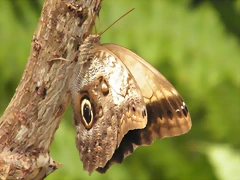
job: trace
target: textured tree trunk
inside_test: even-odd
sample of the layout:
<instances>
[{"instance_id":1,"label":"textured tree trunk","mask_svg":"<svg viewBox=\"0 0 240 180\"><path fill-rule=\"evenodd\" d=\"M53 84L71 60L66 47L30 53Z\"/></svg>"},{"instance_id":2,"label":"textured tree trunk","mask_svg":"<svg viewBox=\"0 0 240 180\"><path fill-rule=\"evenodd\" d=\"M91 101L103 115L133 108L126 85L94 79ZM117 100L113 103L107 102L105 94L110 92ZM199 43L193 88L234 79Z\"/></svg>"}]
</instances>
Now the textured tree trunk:
<instances>
[{"instance_id":1,"label":"textured tree trunk","mask_svg":"<svg viewBox=\"0 0 240 180\"><path fill-rule=\"evenodd\" d=\"M94 20L100 9L101 0L46 0L44 4L38 26L33 36L31 50L27 65L20 82L11 101L0 119L0 179L42 179L59 167L60 165L50 157L49 152L50 145L64 113L69 103L70 95L69 86L73 70L76 64L78 48L84 38L89 35L94 24ZM66 59L70 61L61 60L59 59Z\"/></svg>"}]
</instances>

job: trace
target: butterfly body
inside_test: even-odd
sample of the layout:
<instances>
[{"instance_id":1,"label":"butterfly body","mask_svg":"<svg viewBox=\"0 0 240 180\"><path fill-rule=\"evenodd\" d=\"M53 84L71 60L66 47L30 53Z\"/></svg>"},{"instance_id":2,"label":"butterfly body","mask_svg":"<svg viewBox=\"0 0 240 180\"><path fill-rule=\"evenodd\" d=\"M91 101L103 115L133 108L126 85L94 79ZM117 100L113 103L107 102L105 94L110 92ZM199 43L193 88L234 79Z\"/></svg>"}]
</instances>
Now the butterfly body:
<instances>
[{"instance_id":1,"label":"butterfly body","mask_svg":"<svg viewBox=\"0 0 240 180\"><path fill-rule=\"evenodd\" d=\"M123 159L134 151L138 145L150 145L155 138L160 138L180 135L186 133L191 127L191 119L187 108L181 97L167 79L154 68L140 57L129 50L121 46L112 44L100 44L100 39L99 35L90 35L83 43L81 47L78 62L74 71L71 88L72 96L72 104L74 115L74 121L77 134L76 139L77 146L85 169L91 173L95 170L100 172L104 172L115 162L121 163Z\"/></svg>"}]
</instances>

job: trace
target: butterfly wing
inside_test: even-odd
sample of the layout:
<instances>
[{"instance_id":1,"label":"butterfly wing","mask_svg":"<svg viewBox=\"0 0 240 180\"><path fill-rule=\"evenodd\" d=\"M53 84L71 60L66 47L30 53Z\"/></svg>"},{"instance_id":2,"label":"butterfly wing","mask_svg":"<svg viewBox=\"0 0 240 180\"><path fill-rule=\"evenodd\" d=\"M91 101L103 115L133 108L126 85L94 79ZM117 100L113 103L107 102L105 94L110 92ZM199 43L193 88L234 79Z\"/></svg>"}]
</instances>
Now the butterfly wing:
<instances>
[{"instance_id":1,"label":"butterfly wing","mask_svg":"<svg viewBox=\"0 0 240 180\"><path fill-rule=\"evenodd\" d=\"M167 137L176 136L183 134L189 131L191 127L191 119L187 107L182 98L179 94L167 79L158 71L143 59L131 51L125 48L118 45L110 44L104 44L103 46L108 49L120 59L123 60L122 61L130 71L134 77L138 84L140 88L149 112L148 115L148 123L152 122L151 130L155 133L152 138L158 137L159 138ZM150 144L147 141L146 144Z\"/></svg>"},{"instance_id":2,"label":"butterfly wing","mask_svg":"<svg viewBox=\"0 0 240 180\"><path fill-rule=\"evenodd\" d=\"M122 61L133 75L139 86L147 108L148 120L147 125L144 129L140 129L129 131L124 137L119 147L115 152L112 158L108 162L104 168L98 168L97 170L100 172L105 172L114 162L121 163L124 158L132 153L138 146L145 145L151 145L155 138L160 138L168 137L177 136L185 133L189 131L191 127L191 120L189 112L187 107L185 103L179 94L167 79L160 73L148 63L140 57L134 53L127 49L118 45L112 44L104 44L102 46L110 51Z\"/></svg>"},{"instance_id":3,"label":"butterfly wing","mask_svg":"<svg viewBox=\"0 0 240 180\"><path fill-rule=\"evenodd\" d=\"M84 168L91 173L98 167L104 167L108 161L113 155L115 151L119 146L125 134L130 130L146 127L147 121L147 112L145 104L141 94L139 86L129 71L121 61L105 48L97 45L93 47L92 43L87 39L82 48L79 58L79 62L76 66L74 72L71 86L72 100L72 104L74 115L74 123L77 133L76 142ZM90 36L90 40L95 40L94 37ZM93 48L88 48L90 44ZM87 49L84 48L86 44Z\"/></svg>"}]
</instances>

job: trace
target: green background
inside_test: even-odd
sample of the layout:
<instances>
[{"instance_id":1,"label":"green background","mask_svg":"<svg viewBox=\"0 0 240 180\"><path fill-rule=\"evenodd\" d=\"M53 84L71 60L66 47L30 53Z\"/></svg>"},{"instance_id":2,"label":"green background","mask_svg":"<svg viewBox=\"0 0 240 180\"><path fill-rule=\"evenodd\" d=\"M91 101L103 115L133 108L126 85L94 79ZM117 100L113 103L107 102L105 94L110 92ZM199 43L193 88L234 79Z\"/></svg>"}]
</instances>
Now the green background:
<instances>
[{"instance_id":1,"label":"green background","mask_svg":"<svg viewBox=\"0 0 240 180\"><path fill-rule=\"evenodd\" d=\"M75 144L75 133L72 124L71 108L69 107L58 129L50 152L55 161L63 163L61 168L49 176L46 180L69 179L75 180L86 179L113 179L117 180L128 179L139 179L143 180L154 179L172 179L177 180L184 179L226 179L231 180L240 178L240 38L240 1L222 0L209 1L195 0L151 0L147 1L139 0L104 0L100 16L96 22L98 32L102 31L115 20L132 8L136 8L133 12L122 19L102 35L102 44L107 42L119 44L130 49L148 61L169 79L183 97L187 104L192 118L193 125L190 132L182 136L155 141L152 146L139 148L120 165L113 165L105 175L95 172L90 176L83 169ZM40 16L43 0L0 0L0 113L2 114L14 93L26 65L30 50L31 40Z\"/></svg>"}]
</instances>

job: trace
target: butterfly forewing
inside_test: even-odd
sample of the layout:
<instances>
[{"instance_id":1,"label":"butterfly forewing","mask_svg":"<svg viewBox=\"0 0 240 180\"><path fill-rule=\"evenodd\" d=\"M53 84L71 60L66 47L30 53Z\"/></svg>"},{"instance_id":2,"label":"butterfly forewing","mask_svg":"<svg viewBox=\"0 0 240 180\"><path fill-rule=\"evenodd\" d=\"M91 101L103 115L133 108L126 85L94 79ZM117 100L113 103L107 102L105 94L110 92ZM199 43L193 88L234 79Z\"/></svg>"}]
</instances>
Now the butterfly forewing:
<instances>
[{"instance_id":1,"label":"butterfly forewing","mask_svg":"<svg viewBox=\"0 0 240 180\"><path fill-rule=\"evenodd\" d=\"M134 53L127 49L118 45L112 44L104 44L103 46L110 50L116 56L125 64L132 74L136 80L140 88L146 104L148 111L148 128L150 128L154 139L156 136L159 138L175 136L183 134L189 131L191 127L191 119L187 107L185 103L179 94L171 84L164 76L148 63L143 59Z\"/></svg>"}]
</instances>

